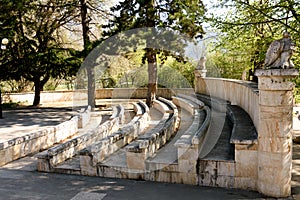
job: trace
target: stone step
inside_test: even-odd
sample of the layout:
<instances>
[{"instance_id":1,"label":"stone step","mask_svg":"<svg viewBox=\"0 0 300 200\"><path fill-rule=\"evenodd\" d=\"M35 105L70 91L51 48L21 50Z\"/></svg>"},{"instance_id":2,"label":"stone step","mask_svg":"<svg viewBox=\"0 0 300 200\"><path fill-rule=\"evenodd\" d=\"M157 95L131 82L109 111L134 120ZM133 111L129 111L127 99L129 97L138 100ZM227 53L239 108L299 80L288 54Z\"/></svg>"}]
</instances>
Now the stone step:
<instances>
[{"instance_id":1,"label":"stone step","mask_svg":"<svg viewBox=\"0 0 300 200\"><path fill-rule=\"evenodd\" d=\"M149 168L149 170L155 170L164 168L171 164L177 163L178 156L177 147L174 145L176 142L185 132L191 125L192 124L192 120L191 119L193 118L189 112L184 109L178 108L178 110L181 116L180 126L177 132L177 133L171 141L161 148L153 158L149 158L147 161Z\"/></svg>"},{"instance_id":2,"label":"stone step","mask_svg":"<svg viewBox=\"0 0 300 200\"><path fill-rule=\"evenodd\" d=\"M212 150L203 158L200 159L203 160L212 160L229 161L233 161L234 159L234 145L230 143L231 134L232 130L232 125L228 118L226 118L224 124L222 131L217 142L214 146ZM211 129L211 133L208 133L211 137L218 137L218 135L215 131L216 134L210 134L215 132L214 131L214 129ZM210 144L208 140L206 144ZM211 138L207 139L210 140L214 140Z\"/></svg>"}]
</instances>

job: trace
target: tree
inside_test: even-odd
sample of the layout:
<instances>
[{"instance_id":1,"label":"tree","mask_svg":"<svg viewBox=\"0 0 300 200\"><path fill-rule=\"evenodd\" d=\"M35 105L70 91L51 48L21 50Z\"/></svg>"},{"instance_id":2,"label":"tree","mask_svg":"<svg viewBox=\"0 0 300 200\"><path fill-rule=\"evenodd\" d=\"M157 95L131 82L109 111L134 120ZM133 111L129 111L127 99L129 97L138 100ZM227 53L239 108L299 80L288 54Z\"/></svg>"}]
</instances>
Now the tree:
<instances>
[{"instance_id":1,"label":"tree","mask_svg":"<svg viewBox=\"0 0 300 200\"><path fill-rule=\"evenodd\" d=\"M63 44L59 42L60 34L60 29L75 17L76 7L76 1L69 0L61 1L48 0L44 1L16 0L10 1L6 0L2 2L0 19L3 23L2 26L5 30L4 34L9 38L9 43L5 57L2 57L2 63L1 72L6 71L10 73L1 73L7 76L1 76L2 79L13 79L18 80L22 77L34 83L35 93L33 105L36 106L40 104L40 94L45 84L50 78L63 77L73 75L76 73L79 66L76 51L68 48L64 48Z\"/></svg>"},{"instance_id":2,"label":"tree","mask_svg":"<svg viewBox=\"0 0 300 200\"><path fill-rule=\"evenodd\" d=\"M211 14L208 19L220 34L219 41L216 45L216 50L212 53L221 52L220 57L215 57L220 60L215 62L223 61L220 67L229 65L233 66L237 64L236 62L240 63L239 68L240 78L243 71L251 69L253 71L258 68L262 68L264 61L266 51L268 47L273 40L281 38L284 31L288 31L293 36L293 40L299 44L300 36L298 27L300 26L300 17L299 13L300 9L300 2L295 0L282 1L280 0L273 1L265 0L256 0L252 1L244 0L229 0L225 1L218 1L217 9L226 8L228 12L220 15ZM297 55L299 50L293 58L295 63L299 63L300 60ZM236 72L235 75L229 78L237 78ZM221 71L233 70L232 69L223 69ZM222 60L220 58L224 55Z\"/></svg>"},{"instance_id":3,"label":"tree","mask_svg":"<svg viewBox=\"0 0 300 200\"><path fill-rule=\"evenodd\" d=\"M103 35L108 36L112 36L118 33L134 29L150 27L154 28L150 34L154 36L159 35L159 28L162 28L173 31L179 34L184 34L191 38L204 33L201 23L202 23L205 10L202 1L198 0L194 1L190 0L148 0L150 1L142 0L131 0L127 1L122 1L111 9L112 13L116 15L104 28L109 30ZM155 39L151 40L146 40L145 48L144 59L148 66L148 84L147 105L151 107L156 96L157 82L157 55L162 52L167 56L171 54L171 52L167 52L162 49L154 49L151 43L155 42ZM165 45L168 46L170 41L164 41Z\"/></svg>"}]
</instances>

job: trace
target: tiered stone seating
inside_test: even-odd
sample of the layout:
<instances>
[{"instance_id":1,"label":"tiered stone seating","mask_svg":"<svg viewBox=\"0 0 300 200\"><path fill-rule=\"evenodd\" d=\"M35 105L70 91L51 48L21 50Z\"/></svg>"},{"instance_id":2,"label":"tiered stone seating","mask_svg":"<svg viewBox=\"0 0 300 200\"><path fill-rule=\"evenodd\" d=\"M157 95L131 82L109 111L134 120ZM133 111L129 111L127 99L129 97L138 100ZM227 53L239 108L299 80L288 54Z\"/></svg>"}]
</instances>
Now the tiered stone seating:
<instances>
[{"instance_id":1,"label":"tiered stone seating","mask_svg":"<svg viewBox=\"0 0 300 200\"><path fill-rule=\"evenodd\" d=\"M251 119L244 110L221 99L198 94L194 96L180 95L173 97L172 101L161 98L155 101L154 107L150 111L143 101L134 104L134 116L127 124L120 126L118 130L110 131L100 137L90 132L86 135L49 149L45 155L39 156L39 168L44 171L60 172L62 162L72 157L71 162L77 163L77 167L72 169L66 161L64 165L67 173L105 177L138 179L163 182L179 183L206 186L233 187L237 178L235 173L237 168L242 165L241 151L249 150L249 145L257 145L257 134ZM119 117L118 111L114 109L114 115L102 124L103 132L110 130L109 126L104 127L104 123L110 124L112 119L118 118L118 123L125 120ZM95 138L89 141L85 138L90 136ZM150 120L151 112L155 118Z\"/></svg>"},{"instance_id":2,"label":"tiered stone seating","mask_svg":"<svg viewBox=\"0 0 300 200\"><path fill-rule=\"evenodd\" d=\"M204 151L200 152L200 158L198 170L199 178L199 185L207 186L228 187L234 187L236 176L235 172L237 167L244 164L239 156L241 150L243 151L249 149L246 146L257 143L257 133L252 121L248 114L241 108L221 99L198 94L197 96L213 109L214 113L212 117L211 127L207 134L207 137L203 146ZM214 133L222 133L219 135L214 135ZM205 149L210 149L206 153ZM247 145L244 147L240 146L242 145ZM217 138L217 142L214 138Z\"/></svg>"},{"instance_id":3,"label":"tiered stone seating","mask_svg":"<svg viewBox=\"0 0 300 200\"><path fill-rule=\"evenodd\" d=\"M75 156L80 150L93 143L109 135L114 132L119 128L120 124L123 120L124 110L123 106L119 105L113 108L113 113L111 117L102 124L100 124L94 129L86 133L68 141L60 144L51 148L46 151L42 152L37 155L38 161L38 170L41 171L47 171L45 172L55 171L55 167L66 160L71 158Z\"/></svg>"},{"instance_id":4,"label":"tiered stone seating","mask_svg":"<svg viewBox=\"0 0 300 200\"><path fill-rule=\"evenodd\" d=\"M155 100L154 107L158 110L164 114L160 121L155 127L138 137L136 141L133 142L126 147L126 154L127 166L129 169L144 170L146 169L145 162L147 158L153 156L157 151L159 149L169 141L173 137L177 130L179 126L179 122L178 111L175 105L171 102L163 98L159 98L159 100Z\"/></svg>"},{"instance_id":5,"label":"tiered stone seating","mask_svg":"<svg viewBox=\"0 0 300 200\"><path fill-rule=\"evenodd\" d=\"M35 153L48 148L57 143L61 142L77 133L79 127L83 127L90 118L90 113L91 107L86 107L88 108L82 110L79 114L73 117L69 120L58 125L51 127L35 132L30 133L30 134L7 141L0 144L0 167L8 163L31 154Z\"/></svg>"},{"instance_id":6,"label":"tiered stone seating","mask_svg":"<svg viewBox=\"0 0 300 200\"><path fill-rule=\"evenodd\" d=\"M97 164L101 162L110 155L117 151L137 138L144 130L148 126L149 116L149 109L147 105L142 101L137 102L139 103L134 103L134 110L136 114L131 121L127 124L123 126L117 131L110 135L102 139L80 151L80 160L81 174L86 175L97 175L97 167L96 169Z\"/></svg>"}]
</instances>

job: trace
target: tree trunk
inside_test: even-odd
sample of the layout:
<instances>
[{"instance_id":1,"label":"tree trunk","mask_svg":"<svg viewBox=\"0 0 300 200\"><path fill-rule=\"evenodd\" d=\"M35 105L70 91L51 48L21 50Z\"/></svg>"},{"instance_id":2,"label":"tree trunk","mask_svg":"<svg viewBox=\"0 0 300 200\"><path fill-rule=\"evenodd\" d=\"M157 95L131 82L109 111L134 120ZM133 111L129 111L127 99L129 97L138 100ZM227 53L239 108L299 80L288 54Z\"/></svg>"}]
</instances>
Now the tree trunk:
<instances>
[{"instance_id":1,"label":"tree trunk","mask_svg":"<svg viewBox=\"0 0 300 200\"><path fill-rule=\"evenodd\" d=\"M33 106L39 106L40 102L40 94L43 89L43 87L40 80L38 79L34 81L35 94L34 97Z\"/></svg>"},{"instance_id":2,"label":"tree trunk","mask_svg":"<svg viewBox=\"0 0 300 200\"><path fill-rule=\"evenodd\" d=\"M157 85L157 65L156 54L153 50L149 49L147 49L146 56L148 63L148 89L146 103L149 107L152 107L153 105L153 101L154 101L156 97Z\"/></svg>"},{"instance_id":3,"label":"tree trunk","mask_svg":"<svg viewBox=\"0 0 300 200\"><path fill-rule=\"evenodd\" d=\"M90 105L92 110L96 109L95 108L95 81L94 68L92 67L87 67L88 83L88 105Z\"/></svg>"},{"instance_id":4,"label":"tree trunk","mask_svg":"<svg viewBox=\"0 0 300 200\"><path fill-rule=\"evenodd\" d=\"M81 16L82 32L84 47L84 56L86 56L88 55L90 42L89 33L90 28L89 27L88 8L86 1L87 0L80 0L81 8ZM88 85L88 105L90 105L92 110L96 109L95 108L95 84L94 69L92 65L88 65L87 67Z\"/></svg>"}]
</instances>

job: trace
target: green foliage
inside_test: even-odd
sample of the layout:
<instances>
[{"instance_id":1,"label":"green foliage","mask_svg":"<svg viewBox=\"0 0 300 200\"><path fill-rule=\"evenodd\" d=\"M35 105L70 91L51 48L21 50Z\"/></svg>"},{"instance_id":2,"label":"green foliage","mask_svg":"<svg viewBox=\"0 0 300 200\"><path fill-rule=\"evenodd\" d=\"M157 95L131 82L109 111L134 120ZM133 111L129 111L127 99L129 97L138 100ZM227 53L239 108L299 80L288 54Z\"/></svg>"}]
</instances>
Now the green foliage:
<instances>
[{"instance_id":1,"label":"green foliage","mask_svg":"<svg viewBox=\"0 0 300 200\"><path fill-rule=\"evenodd\" d=\"M13 1L3 0L0 10L0 18L2 31L1 32L1 37L7 37L9 41L6 52L2 50L0 74L0 80L8 80L12 79L17 81L23 78L34 83L36 94L39 97L39 93L50 78L62 78L74 75L77 71L80 65L81 60L78 56L77 52L71 49L65 48L59 41L60 29L62 27L73 19L76 12L76 1L71 0L57 1L48 0L46 1L35 1L25 0ZM39 99L35 99L34 105L39 104Z\"/></svg>"},{"instance_id":2,"label":"green foliage","mask_svg":"<svg viewBox=\"0 0 300 200\"><path fill-rule=\"evenodd\" d=\"M262 68L266 52L268 47L273 40L282 38L282 33L285 31L289 31L297 45L300 41L300 32L299 28L300 24L300 2L295 0L283 1L266 1L256 0L252 1L238 0L227 0L225 1L218 1L217 8L226 8L228 12L221 15L212 14L208 18L220 36L218 42L214 44L216 48L212 52L215 56L210 57L220 70L220 74L225 77L232 78L239 78L244 70ZM298 49L292 59L294 63L299 66L300 59L299 56L299 51Z\"/></svg>"}]
</instances>

